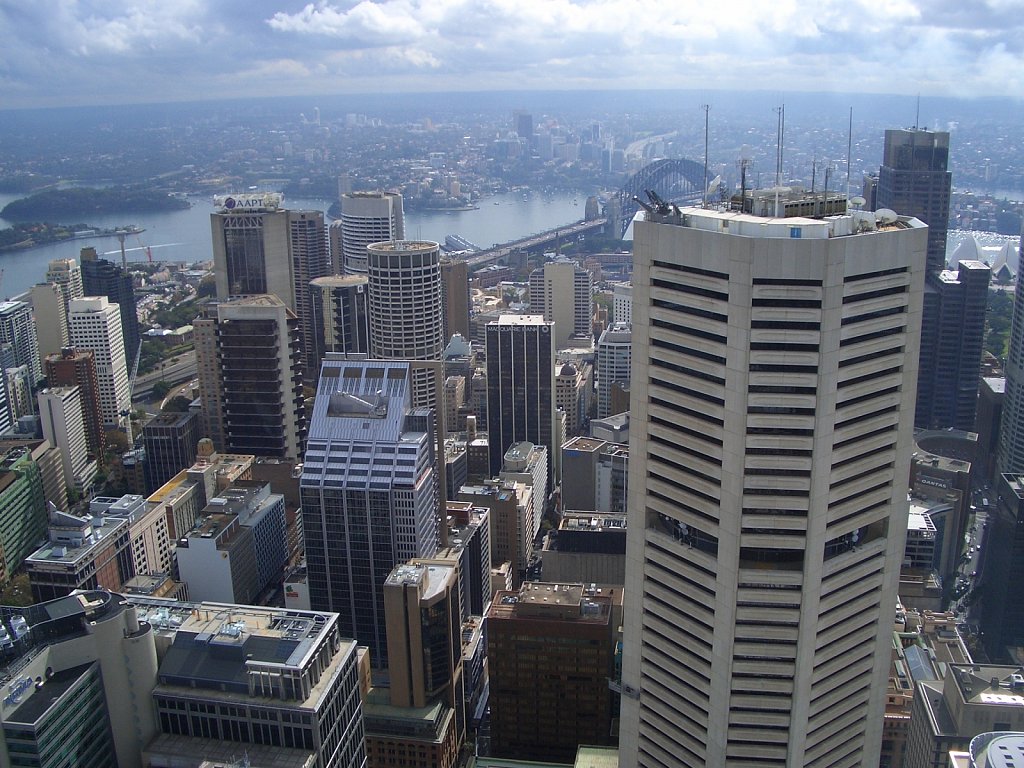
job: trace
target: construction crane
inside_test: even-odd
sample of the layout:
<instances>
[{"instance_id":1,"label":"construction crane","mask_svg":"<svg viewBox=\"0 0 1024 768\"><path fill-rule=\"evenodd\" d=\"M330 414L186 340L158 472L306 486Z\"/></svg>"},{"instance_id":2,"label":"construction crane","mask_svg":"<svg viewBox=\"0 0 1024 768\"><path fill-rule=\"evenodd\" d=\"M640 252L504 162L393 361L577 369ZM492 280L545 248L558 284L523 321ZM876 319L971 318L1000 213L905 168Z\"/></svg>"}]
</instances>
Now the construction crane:
<instances>
[{"instance_id":1,"label":"construction crane","mask_svg":"<svg viewBox=\"0 0 1024 768\"><path fill-rule=\"evenodd\" d=\"M140 361L141 357L142 341L140 339L134 358L134 362L128 385L129 404L127 410L121 412L122 416L126 417L125 429L130 451L134 446L134 439L131 420L132 406L132 398Z\"/></svg>"}]
</instances>

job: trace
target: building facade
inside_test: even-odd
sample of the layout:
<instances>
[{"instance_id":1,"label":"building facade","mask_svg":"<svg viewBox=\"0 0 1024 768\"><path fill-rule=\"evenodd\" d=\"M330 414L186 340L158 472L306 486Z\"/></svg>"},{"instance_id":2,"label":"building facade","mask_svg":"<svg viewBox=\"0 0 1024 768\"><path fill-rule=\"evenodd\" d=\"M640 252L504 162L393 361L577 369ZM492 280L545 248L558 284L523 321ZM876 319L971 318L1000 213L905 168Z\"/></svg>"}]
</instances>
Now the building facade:
<instances>
[{"instance_id":1,"label":"building facade","mask_svg":"<svg viewBox=\"0 0 1024 768\"><path fill-rule=\"evenodd\" d=\"M102 296L118 308L126 362L130 371L140 351L140 334L136 301L132 277L125 269L105 259L98 258L94 248L84 248L81 252L82 259L81 270L84 296Z\"/></svg>"},{"instance_id":2,"label":"building facade","mask_svg":"<svg viewBox=\"0 0 1024 768\"><path fill-rule=\"evenodd\" d=\"M118 305L112 303L104 296L89 296L70 301L69 323L71 344L78 349L91 351L95 367L100 410L105 429L115 428L121 425L131 406L125 344L121 323L121 312Z\"/></svg>"},{"instance_id":3,"label":"building facade","mask_svg":"<svg viewBox=\"0 0 1024 768\"><path fill-rule=\"evenodd\" d=\"M367 247L374 243L405 239L403 201L401 194L394 192L351 192L341 195L341 219L331 227L340 229L340 238L333 238L334 243L340 241L340 252L332 253L335 274L367 274Z\"/></svg>"},{"instance_id":4,"label":"building facade","mask_svg":"<svg viewBox=\"0 0 1024 768\"><path fill-rule=\"evenodd\" d=\"M332 359L329 355L321 371L300 485L310 604L317 610L337 611L342 632L370 648L373 666L387 667L386 623L384 619L384 583L393 568L414 558L433 556L439 544L436 511L438 484L432 410L411 408L412 386L410 366L405 363Z\"/></svg>"},{"instance_id":5,"label":"building facade","mask_svg":"<svg viewBox=\"0 0 1024 768\"><path fill-rule=\"evenodd\" d=\"M527 441L547 447L549 459L559 442L555 439L554 365L555 361L555 328L553 323L538 315L502 315L497 322L488 323L486 331L487 425L491 477L499 473L505 453L515 442Z\"/></svg>"},{"instance_id":6,"label":"building facade","mask_svg":"<svg viewBox=\"0 0 1024 768\"><path fill-rule=\"evenodd\" d=\"M926 244L925 228L916 219L878 220L871 212L846 212L846 199L748 191L741 211L689 208L651 212L635 224L634 287L632 430L629 492L621 747L624 766L864 766L878 764L897 582L904 543L916 368ZM825 207L828 218L802 217Z\"/></svg>"}]
</instances>

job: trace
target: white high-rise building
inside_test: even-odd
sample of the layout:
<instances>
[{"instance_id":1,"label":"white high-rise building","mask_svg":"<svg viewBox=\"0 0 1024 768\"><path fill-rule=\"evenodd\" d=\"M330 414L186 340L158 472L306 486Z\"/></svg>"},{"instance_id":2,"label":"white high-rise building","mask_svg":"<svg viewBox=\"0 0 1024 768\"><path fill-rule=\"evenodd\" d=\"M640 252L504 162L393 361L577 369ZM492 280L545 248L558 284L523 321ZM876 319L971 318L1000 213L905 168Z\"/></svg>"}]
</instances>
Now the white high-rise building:
<instances>
[{"instance_id":1,"label":"white high-rise building","mask_svg":"<svg viewBox=\"0 0 1024 768\"><path fill-rule=\"evenodd\" d=\"M105 297L85 297L71 300L69 315L69 334L71 344L78 349L91 350L94 356L101 412L105 428L116 428L122 424L122 414L131 408L128 375L119 308Z\"/></svg>"},{"instance_id":2,"label":"white high-rise building","mask_svg":"<svg viewBox=\"0 0 1024 768\"><path fill-rule=\"evenodd\" d=\"M84 297L83 278L81 268L75 259L54 259L49 262L44 282L55 283L61 286L65 303L65 309L68 310L71 299Z\"/></svg>"},{"instance_id":3,"label":"white high-rise building","mask_svg":"<svg viewBox=\"0 0 1024 768\"><path fill-rule=\"evenodd\" d=\"M420 241L389 241L372 243L367 248L368 307L370 338L370 357L378 359L440 361L444 350L442 286L439 247L437 243ZM432 372L423 369L414 371L413 407L440 407Z\"/></svg>"},{"instance_id":4,"label":"white high-rise building","mask_svg":"<svg viewBox=\"0 0 1024 768\"><path fill-rule=\"evenodd\" d=\"M405 239L403 201L401 194L394 192L355 192L341 195L341 221L332 225L333 231L340 227L340 255L337 251L338 238L332 236L332 260L336 272L341 271L347 274L367 274L367 247L373 243Z\"/></svg>"},{"instance_id":5,"label":"white high-rise building","mask_svg":"<svg viewBox=\"0 0 1024 768\"><path fill-rule=\"evenodd\" d=\"M621 383L628 387L630 379L632 355L631 326L627 323L616 322L602 333L597 343L595 364L597 391L597 418L606 418L612 414L612 389L614 384Z\"/></svg>"},{"instance_id":6,"label":"white high-rise building","mask_svg":"<svg viewBox=\"0 0 1024 768\"><path fill-rule=\"evenodd\" d=\"M689 208L650 213L635 225L633 357L629 498L620 764L625 766L779 767L878 766L897 584L905 534L927 230L917 219L875 219L873 212L846 212L846 199L774 191L746 193L743 212Z\"/></svg>"},{"instance_id":7,"label":"white high-rise building","mask_svg":"<svg viewBox=\"0 0 1024 768\"><path fill-rule=\"evenodd\" d=\"M591 273L565 258L547 263L531 272L529 280L530 313L543 315L546 320L554 323L556 350L570 345L569 338L592 339L593 295L593 281Z\"/></svg>"},{"instance_id":8,"label":"white high-rise building","mask_svg":"<svg viewBox=\"0 0 1024 768\"><path fill-rule=\"evenodd\" d=\"M98 471L97 461L89 456L82 399L79 386L47 388L38 394L39 413L44 438L59 449L63 465L65 481L81 495L87 495Z\"/></svg>"},{"instance_id":9,"label":"white high-rise building","mask_svg":"<svg viewBox=\"0 0 1024 768\"><path fill-rule=\"evenodd\" d=\"M63 348L67 347L69 342L67 315L67 304L62 287L56 283L39 283L30 288L30 300L35 321L38 342L41 359L50 354L59 354Z\"/></svg>"},{"instance_id":10,"label":"white high-rise building","mask_svg":"<svg viewBox=\"0 0 1024 768\"><path fill-rule=\"evenodd\" d=\"M622 322L632 324L632 283L615 283L613 290L613 318L615 323Z\"/></svg>"}]
</instances>

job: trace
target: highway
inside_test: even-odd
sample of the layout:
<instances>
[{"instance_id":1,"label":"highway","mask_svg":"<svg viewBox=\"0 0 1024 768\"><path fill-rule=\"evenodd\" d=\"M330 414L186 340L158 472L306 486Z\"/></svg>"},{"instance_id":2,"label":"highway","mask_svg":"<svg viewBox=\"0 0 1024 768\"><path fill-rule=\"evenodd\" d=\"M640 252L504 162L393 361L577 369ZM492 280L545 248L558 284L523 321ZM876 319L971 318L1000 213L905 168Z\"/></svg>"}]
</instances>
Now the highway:
<instances>
[{"instance_id":1,"label":"highway","mask_svg":"<svg viewBox=\"0 0 1024 768\"><path fill-rule=\"evenodd\" d=\"M475 254L466 260L470 272L489 263L500 260L517 251L534 249L547 242L553 242L557 239L574 239L579 235L603 227L608 221L604 218L587 221L583 220L504 244L493 247Z\"/></svg>"},{"instance_id":2,"label":"highway","mask_svg":"<svg viewBox=\"0 0 1024 768\"><path fill-rule=\"evenodd\" d=\"M132 395L133 401L148 399L154 385L162 379L170 384L179 384L192 379L196 377L197 369L195 350L181 353L175 356L176 362L166 362L152 372L137 377Z\"/></svg>"}]
</instances>

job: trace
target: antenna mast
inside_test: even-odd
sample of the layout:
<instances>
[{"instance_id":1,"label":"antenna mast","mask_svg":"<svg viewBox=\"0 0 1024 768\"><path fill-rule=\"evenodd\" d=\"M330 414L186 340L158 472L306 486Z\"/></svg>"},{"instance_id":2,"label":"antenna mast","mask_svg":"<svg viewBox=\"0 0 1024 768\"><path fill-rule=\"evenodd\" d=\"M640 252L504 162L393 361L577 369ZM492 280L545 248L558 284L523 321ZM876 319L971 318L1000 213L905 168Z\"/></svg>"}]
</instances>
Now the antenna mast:
<instances>
[{"instance_id":1,"label":"antenna mast","mask_svg":"<svg viewBox=\"0 0 1024 768\"><path fill-rule=\"evenodd\" d=\"M703 189L702 208L707 208L708 186L708 155L709 133L709 116L710 104L702 104L700 108L704 111L705 134L704 149L704 157L703 180L702 185Z\"/></svg>"},{"instance_id":2,"label":"antenna mast","mask_svg":"<svg viewBox=\"0 0 1024 768\"><path fill-rule=\"evenodd\" d=\"M852 121L853 109L851 105L849 111L848 140L846 184L846 200L849 201L850 197L851 169L852 141Z\"/></svg>"}]
</instances>

